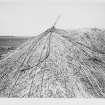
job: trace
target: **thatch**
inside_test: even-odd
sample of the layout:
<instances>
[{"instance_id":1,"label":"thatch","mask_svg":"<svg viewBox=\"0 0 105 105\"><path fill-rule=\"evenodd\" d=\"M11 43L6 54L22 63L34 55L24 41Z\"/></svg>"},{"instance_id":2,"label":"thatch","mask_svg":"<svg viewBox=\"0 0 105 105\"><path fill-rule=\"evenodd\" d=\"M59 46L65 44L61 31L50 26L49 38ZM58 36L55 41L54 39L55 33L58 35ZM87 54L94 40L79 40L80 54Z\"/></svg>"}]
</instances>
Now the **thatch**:
<instances>
[{"instance_id":1,"label":"thatch","mask_svg":"<svg viewBox=\"0 0 105 105\"><path fill-rule=\"evenodd\" d=\"M0 96L3 97L65 97L69 98L74 97L84 97L88 98L93 97L97 97L101 98L105 97L105 57L104 59L105 53L104 47L105 43L105 37L104 39L105 32L97 29L93 29L85 30L85 32L81 31L67 31L59 29L57 29L53 27L53 28L47 30L41 34L36 37L29 40L14 51L7 56L2 60L0 62Z\"/></svg>"}]
</instances>

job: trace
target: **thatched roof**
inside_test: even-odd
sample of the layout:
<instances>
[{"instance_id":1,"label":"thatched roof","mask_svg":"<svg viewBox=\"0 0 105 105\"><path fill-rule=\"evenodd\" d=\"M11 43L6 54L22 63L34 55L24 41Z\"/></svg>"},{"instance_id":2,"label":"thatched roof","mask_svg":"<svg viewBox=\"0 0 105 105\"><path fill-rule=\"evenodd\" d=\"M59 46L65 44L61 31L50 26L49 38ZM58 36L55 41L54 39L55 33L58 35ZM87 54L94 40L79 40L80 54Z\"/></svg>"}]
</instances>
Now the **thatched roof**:
<instances>
[{"instance_id":1,"label":"thatched roof","mask_svg":"<svg viewBox=\"0 0 105 105\"><path fill-rule=\"evenodd\" d=\"M83 32L79 32L76 34L72 32L70 32L52 27L39 35L36 37L29 40L22 45L10 54L7 57L0 61L0 96L3 97L69 97L67 98L76 97L104 97L105 95L105 61L104 57L105 55L104 46L105 44L103 34L102 31L98 30L91 30Z\"/></svg>"}]
</instances>

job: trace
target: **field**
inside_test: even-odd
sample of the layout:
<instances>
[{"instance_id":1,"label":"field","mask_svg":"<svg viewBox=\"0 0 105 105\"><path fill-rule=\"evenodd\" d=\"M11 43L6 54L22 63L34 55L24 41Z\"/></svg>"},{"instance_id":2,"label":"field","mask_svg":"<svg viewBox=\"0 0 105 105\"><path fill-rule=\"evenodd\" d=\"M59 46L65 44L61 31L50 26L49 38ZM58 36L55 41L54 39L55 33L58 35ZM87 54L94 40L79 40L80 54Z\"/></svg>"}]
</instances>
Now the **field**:
<instances>
[{"instance_id":1,"label":"field","mask_svg":"<svg viewBox=\"0 0 105 105\"><path fill-rule=\"evenodd\" d=\"M19 46L30 38L31 37L23 37L9 36L0 36L0 59L2 59L4 55L5 54L6 54L12 50L14 50Z\"/></svg>"}]
</instances>

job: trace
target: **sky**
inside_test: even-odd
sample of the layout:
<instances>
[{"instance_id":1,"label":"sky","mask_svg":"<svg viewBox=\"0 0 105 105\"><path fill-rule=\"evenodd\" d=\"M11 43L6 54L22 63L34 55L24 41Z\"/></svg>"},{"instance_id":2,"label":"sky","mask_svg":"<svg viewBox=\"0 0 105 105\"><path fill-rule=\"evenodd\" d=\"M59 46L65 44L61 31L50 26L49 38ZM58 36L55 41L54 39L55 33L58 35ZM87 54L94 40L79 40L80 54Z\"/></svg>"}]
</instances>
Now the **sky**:
<instances>
[{"instance_id":1,"label":"sky","mask_svg":"<svg viewBox=\"0 0 105 105\"><path fill-rule=\"evenodd\" d=\"M65 29L69 29L88 28L94 27L101 28L105 28L105 2L100 0L0 0L0 35L16 35L23 36L23 35L27 36L31 35L32 36L33 34L36 35L44 31L48 28L52 26L58 15L61 15L61 17L58 22L56 26L58 28Z\"/></svg>"}]
</instances>

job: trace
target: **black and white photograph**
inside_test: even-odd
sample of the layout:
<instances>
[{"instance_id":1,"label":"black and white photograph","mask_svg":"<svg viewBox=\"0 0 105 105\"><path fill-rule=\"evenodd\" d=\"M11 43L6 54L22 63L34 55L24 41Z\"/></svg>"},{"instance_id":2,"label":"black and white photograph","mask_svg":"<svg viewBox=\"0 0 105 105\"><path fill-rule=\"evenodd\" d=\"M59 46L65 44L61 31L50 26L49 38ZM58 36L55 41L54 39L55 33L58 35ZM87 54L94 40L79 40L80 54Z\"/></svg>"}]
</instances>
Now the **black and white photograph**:
<instances>
[{"instance_id":1,"label":"black and white photograph","mask_svg":"<svg viewBox=\"0 0 105 105\"><path fill-rule=\"evenodd\" d=\"M97 0L0 0L0 98L37 98L41 99L45 98L52 99L87 99L105 99L105 1Z\"/></svg>"}]
</instances>

